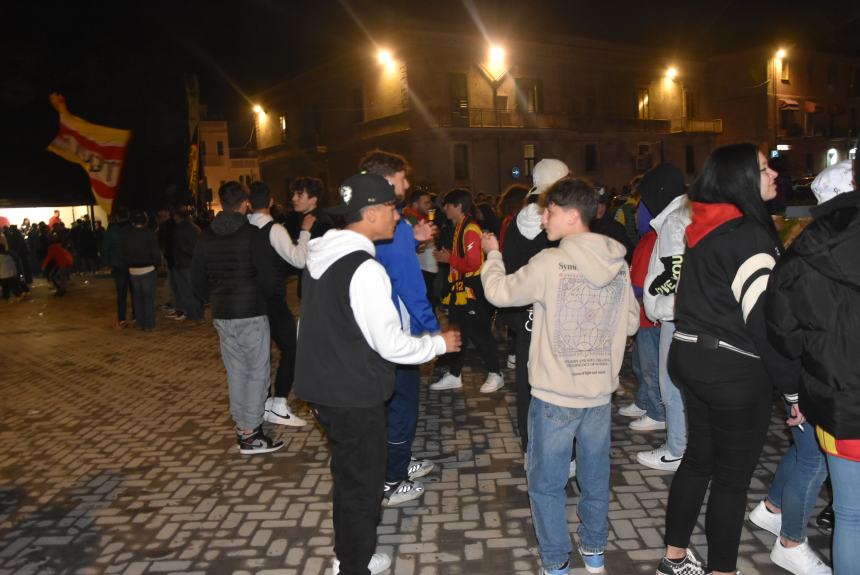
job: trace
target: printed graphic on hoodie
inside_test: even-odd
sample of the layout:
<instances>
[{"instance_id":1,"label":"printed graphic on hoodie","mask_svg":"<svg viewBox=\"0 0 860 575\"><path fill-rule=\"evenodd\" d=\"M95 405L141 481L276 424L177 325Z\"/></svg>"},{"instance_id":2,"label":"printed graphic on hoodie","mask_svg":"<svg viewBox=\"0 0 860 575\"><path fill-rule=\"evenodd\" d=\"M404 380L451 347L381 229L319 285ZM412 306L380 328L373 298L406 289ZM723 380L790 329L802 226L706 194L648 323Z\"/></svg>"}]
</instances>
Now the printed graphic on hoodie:
<instances>
[{"instance_id":1,"label":"printed graphic on hoodie","mask_svg":"<svg viewBox=\"0 0 860 575\"><path fill-rule=\"evenodd\" d=\"M562 359L573 377L609 373L611 366L611 344L620 315L627 284L627 271L624 267L607 286L594 287L574 265L559 264L558 311L556 316L553 343L553 352Z\"/></svg>"}]
</instances>

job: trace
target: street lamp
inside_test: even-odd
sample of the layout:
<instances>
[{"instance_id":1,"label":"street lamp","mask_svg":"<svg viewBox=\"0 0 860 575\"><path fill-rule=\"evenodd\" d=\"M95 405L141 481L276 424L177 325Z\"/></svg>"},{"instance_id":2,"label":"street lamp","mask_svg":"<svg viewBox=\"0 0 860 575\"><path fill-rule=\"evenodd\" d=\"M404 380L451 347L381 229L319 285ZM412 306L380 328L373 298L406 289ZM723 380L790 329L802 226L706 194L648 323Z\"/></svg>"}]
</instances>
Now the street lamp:
<instances>
[{"instance_id":1,"label":"street lamp","mask_svg":"<svg viewBox=\"0 0 860 575\"><path fill-rule=\"evenodd\" d=\"M666 71L665 78L671 81L675 80L678 74L677 70L674 66L670 66Z\"/></svg>"},{"instance_id":2,"label":"street lamp","mask_svg":"<svg viewBox=\"0 0 860 575\"><path fill-rule=\"evenodd\" d=\"M260 104L256 104L253 107L253 108L254 113L259 117L257 118L261 119L265 118L266 114L264 109Z\"/></svg>"},{"instance_id":3,"label":"street lamp","mask_svg":"<svg viewBox=\"0 0 860 575\"><path fill-rule=\"evenodd\" d=\"M779 111L778 88L776 75L777 73L777 61L780 61L781 64L788 54L784 48L779 48L771 59L771 75L770 82L772 89L774 114L773 119L773 145L772 150L776 150L778 156L779 121Z\"/></svg>"}]
</instances>

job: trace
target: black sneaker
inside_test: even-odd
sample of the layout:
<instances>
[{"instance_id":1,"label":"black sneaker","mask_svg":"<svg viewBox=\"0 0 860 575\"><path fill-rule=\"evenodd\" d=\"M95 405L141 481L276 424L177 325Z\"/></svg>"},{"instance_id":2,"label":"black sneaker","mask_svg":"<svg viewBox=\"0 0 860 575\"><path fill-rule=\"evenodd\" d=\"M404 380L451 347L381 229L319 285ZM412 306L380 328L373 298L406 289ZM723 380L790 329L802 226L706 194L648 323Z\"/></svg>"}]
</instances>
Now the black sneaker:
<instances>
[{"instance_id":1,"label":"black sneaker","mask_svg":"<svg viewBox=\"0 0 860 575\"><path fill-rule=\"evenodd\" d=\"M832 504L829 504L820 512L816 519L816 523L819 527L828 531L832 531L835 520Z\"/></svg>"},{"instance_id":2,"label":"black sneaker","mask_svg":"<svg viewBox=\"0 0 860 575\"><path fill-rule=\"evenodd\" d=\"M264 434L260 426L251 435L245 436L237 434L238 447L241 454L256 454L267 453L279 450L284 446L284 442L273 440Z\"/></svg>"},{"instance_id":3,"label":"black sneaker","mask_svg":"<svg viewBox=\"0 0 860 575\"><path fill-rule=\"evenodd\" d=\"M690 549L686 549L686 556L682 559L677 561L662 557L656 572L657 575L706 575L706 572L700 560L694 555Z\"/></svg>"}]
</instances>

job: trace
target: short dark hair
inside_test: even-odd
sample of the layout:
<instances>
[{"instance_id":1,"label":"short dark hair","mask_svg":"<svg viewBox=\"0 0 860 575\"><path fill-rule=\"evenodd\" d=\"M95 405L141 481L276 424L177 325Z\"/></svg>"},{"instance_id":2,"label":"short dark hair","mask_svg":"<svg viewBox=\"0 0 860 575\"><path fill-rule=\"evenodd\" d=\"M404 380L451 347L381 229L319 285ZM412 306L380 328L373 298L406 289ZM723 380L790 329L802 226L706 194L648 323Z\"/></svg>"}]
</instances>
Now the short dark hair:
<instances>
[{"instance_id":1,"label":"short dark hair","mask_svg":"<svg viewBox=\"0 0 860 575\"><path fill-rule=\"evenodd\" d=\"M121 223L129 221L129 211L128 207L124 206L116 206L113 211L117 223Z\"/></svg>"},{"instance_id":2,"label":"short dark hair","mask_svg":"<svg viewBox=\"0 0 860 575\"><path fill-rule=\"evenodd\" d=\"M319 204L321 205L325 199L325 187L321 179L307 176L301 176L294 179L291 183L289 187L290 192L300 192L305 191L309 197L317 198Z\"/></svg>"},{"instance_id":3,"label":"short dark hair","mask_svg":"<svg viewBox=\"0 0 860 575\"><path fill-rule=\"evenodd\" d=\"M250 183L249 190L249 196L252 209L256 210L268 208L271 198L270 189L264 182L258 181Z\"/></svg>"},{"instance_id":4,"label":"short dark hair","mask_svg":"<svg viewBox=\"0 0 860 575\"><path fill-rule=\"evenodd\" d=\"M408 163L404 157L398 154L384 151L379 149L374 149L367 153L360 161L358 167L359 171L379 175L384 177L389 176L401 171L409 171L410 167Z\"/></svg>"},{"instance_id":5,"label":"short dark hair","mask_svg":"<svg viewBox=\"0 0 860 575\"><path fill-rule=\"evenodd\" d=\"M421 197L426 196L430 197L430 193L428 189L423 187L417 187L410 192L409 199L409 204L413 204L418 201Z\"/></svg>"},{"instance_id":6,"label":"short dark hair","mask_svg":"<svg viewBox=\"0 0 860 575\"><path fill-rule=\"evenodd\" d=\"M473 209L473 200L470 191L464 188L454 188L445 194L442 203L443 206L449 204L456 205L460 207L463 213L467 215L471 213Z\"/></svg>"},{"instance_id":7,"label":"short dark hair","mask_svg":"<svg viewBox=\"0 0 860 575\"><path fill-rule=\"evenodd\" d=\"M227 181L219 187L218 193L219 199L223 209L229 211L235 211L240 204L247 199L247 195L241 183L234 181Z\"/></svg>"},{"instance_id":8,"label":"short dark hair","mask_svg":"<svg viewBox=\"0 0 860 575\"><path fill-rule=\"evenodd\" d=\"M761 176L758 156L759 150L757 146L751 143L739 143L720 147L715 149L706 160L701 172L687 195L691 201L705 203L729 203L737 206L744 215L756 221L767 230L776 244L781 247L782 243L774 226L773 221L761 197Z\"/></svg>"},{"instance_id":9,"label":"short dark hair","mask_svg":"<svg viewBox=\"0 0 860 575\"><path fill-rule=\"evenodd\" d=\"M504 217L516 214L523 206L524 201L530 189L521 184L513 184L504 190L498 201L497 208L501 216Z\"/></svg>"},{"instance_id":10,"label":"short dark hair","mask_svg":"<svg viewBox=\"0 0 860 575\"><path fill-rule=\"evenodd\" d=\"M131 215L130 219L132 224L136 226L145 226L148 222L148 217L146 212L142 210L135 210Z\"/></svg>"},{"instance_id":11,"label":"short dark hair","mask_svg":"<svg viewBox=\"0 0 860 575\"><path fill-rule=\"evenodd\" d=\"M583 224L588 226L596 215L598 196L592 184L585 180L571 177L565 177L555 183L546 191L541 203L545 206L553 204L564 209L577 209Z\"/></svg>"}]
</instances>

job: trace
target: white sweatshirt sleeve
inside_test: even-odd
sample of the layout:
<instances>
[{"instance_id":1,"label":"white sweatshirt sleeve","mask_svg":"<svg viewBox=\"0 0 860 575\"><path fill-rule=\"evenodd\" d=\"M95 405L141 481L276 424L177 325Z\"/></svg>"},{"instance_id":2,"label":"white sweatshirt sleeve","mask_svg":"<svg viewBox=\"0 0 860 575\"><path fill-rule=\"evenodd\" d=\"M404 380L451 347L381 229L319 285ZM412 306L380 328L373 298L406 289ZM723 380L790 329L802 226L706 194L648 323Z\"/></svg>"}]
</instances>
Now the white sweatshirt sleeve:
<instances>
[{"instance_id":1,"label":"white sweatshirt sleeve","mask_svg":"<svg viewBox=\"0 0 860 575\"><path fill-rule=\"evenodd\" d=\"M368 260L360 265L353 274L349 288L350 304L357 324L369 346L387 360L397 364L416 365L428 362L436 356L445 353L445 340L440 336L425 335L418 337L409 336L403 332L401 322L392 300L392 293L390 281L381 264L374 260Z\"/></svg>"},{"instance_id":2,"label":"white sweatshirt sleeve","mask_svg":"<svg viewBox=\"0 0 860 575\"><path fill-rule=\"evenodd\" d=\"M291 265L297 268L304 268L306 264L308 249L308 243L310 239L310 232L304 230L300 231L298 243L294 244L286 229L282 225L275 223L270 229L269 241L272 246L282 259Z\"/></svg>"}]
</instances>

